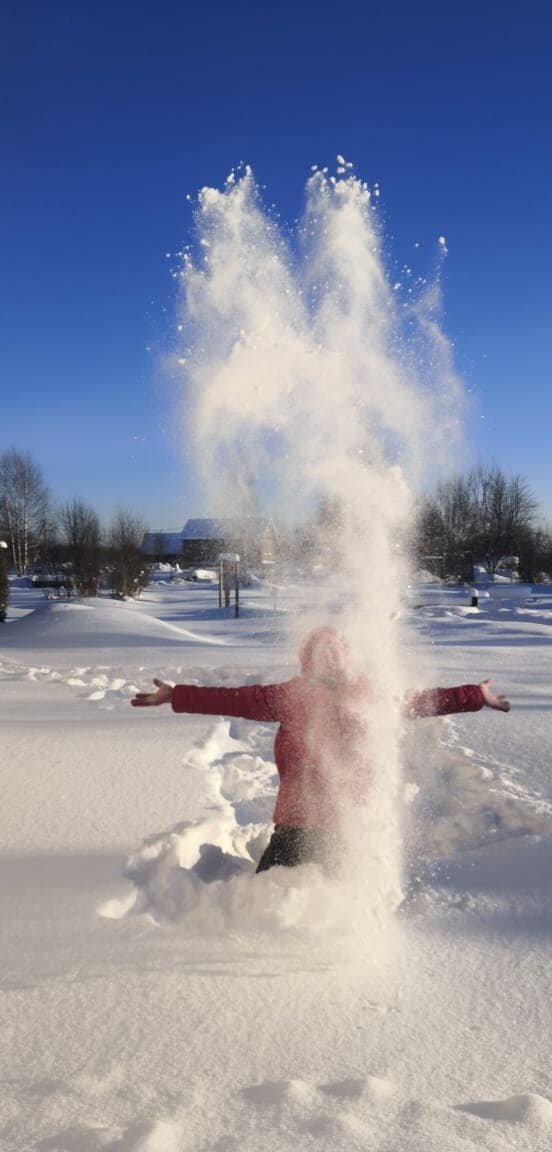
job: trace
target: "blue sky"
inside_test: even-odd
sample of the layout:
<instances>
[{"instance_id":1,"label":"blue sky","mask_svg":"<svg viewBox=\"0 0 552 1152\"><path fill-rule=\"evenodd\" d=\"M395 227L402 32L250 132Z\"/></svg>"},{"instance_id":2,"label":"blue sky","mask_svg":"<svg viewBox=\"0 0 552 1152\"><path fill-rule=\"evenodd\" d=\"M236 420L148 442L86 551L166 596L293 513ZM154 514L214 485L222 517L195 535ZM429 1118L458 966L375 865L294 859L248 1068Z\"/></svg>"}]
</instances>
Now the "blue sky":
<instances>
[{"instance_id":1,"label":"blue sky","mask_svg":"<svg viewBox=\"0 0 552 1152\"><path fill-rule=\"evenodd\" d=\"M552 119L552 3L468 3L311 3L213 2L203 6L169 2L7 3L0 19L2 109L0 215L3 274L0 289L0 446L30 450L59 500L78 495L94 504L106 520L117 504L132 507L152 527L179 527L188 516L210 513L194 504L183 454L186 434L175 417L175 396L158 365L174 325L173 285L166 256L190 237L192 214L184 196L205 184L219 185L240 160L249 163L285 222L300 214L310 163L333 164L337 151L354 160L357 173L380 185L389 260L413 262L415 242L429 255L439 234L446 235L449 253L444 273L445 329L454 342L457 366L476 399L467 431L467 463L482 458L527 477L547 517L552 517L550 330Z\"/></svg>"}]
</instances>

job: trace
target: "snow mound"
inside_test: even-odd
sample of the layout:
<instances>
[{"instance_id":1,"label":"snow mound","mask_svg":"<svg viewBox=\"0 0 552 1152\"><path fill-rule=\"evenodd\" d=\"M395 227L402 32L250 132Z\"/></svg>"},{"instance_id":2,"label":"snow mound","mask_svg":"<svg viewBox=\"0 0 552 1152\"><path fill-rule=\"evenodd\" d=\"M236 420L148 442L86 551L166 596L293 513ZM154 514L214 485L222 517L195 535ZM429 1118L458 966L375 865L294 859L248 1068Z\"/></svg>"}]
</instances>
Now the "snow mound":
<instances>
[{"instance_id":1,"label":"snow mound","mask_svg":"<svg viewBox=\"0 0 552 1152\"><path fill-rule=\"evenodd\" d=\"M190 868L179 864L179 834L173 834L158 846L156 854L148 858L148 850L130 859L126 875L136 886L137 892L132 908L121 904L120 916L129 912L146 914L156 923L185 923L186 931L206 935L229 931L244 933L261 931L276 934L299 929L310 934L353 939L370 933L372 949L381 931L390 927L390 917L383 917L380 898L366 878L361 878L356 885L328 878L314 865L306 865L292 869L281 867L256 875L252 855L264 847L266 840L250 829L240 847L252 852L249 858L241 852L227 852L217 844L206 842L199 846L197 861ZM114 902L110 901L100 912L107 917L118 918ZM184 831L184 848L188 848ZM197 826L190 831L197 834Z\"/></svg>"},{"instance_id":2,"label":"snow mound","mask_svg":"<svg viewBox=\"0 0 552 1152\"><path fill-rule=\"evenodd\" d=\"M387 927L394 907L386 886L384 868L379 879L374 870L359 869L359 878L328 879L314 864L292 869L276 868L256 876L255 869L272 831L271 817L275 791L275 770L273 762L251 752L240 737L241 727L219 719L207 735L187 755L187 764L204 771L208 801L203 817L183 822L170 829L149 838L128 861L125 875L135 884L135 899L110 900L98 909L100 915L114 920L130 914L147 914L155 923L185 923L187 931L209 934L223 930L279 932L298 928L316 933L354 935L359 925L365 933L368 925L372 936Z\"/></svg>"},{"instance_id":3,"label":"snow mound","mask_svg":"<svg viewBox=\"0 0 552 1152\"><path fill-rule=\"evenodd\" d=\"M441 585L444 583L443 579L435 574L426 569L418 569L414 574L412 584L418 584Z\"/></svg>"},{"instance_id":4,"label":"snow mound","mask_svg":"<svg viewBox=\"0 0 552 1152\"><path fill-rule=\"evenodd\" d=\"M70 600L63 602L46 601L10 628L2 638L6 648L87 648L163 646L180 642L191 645L225 645L224 639L201 636L179 626L159 619L142 610L139 606L130 603L98 600L92 603Z\"/></svg>"}]
</instances>

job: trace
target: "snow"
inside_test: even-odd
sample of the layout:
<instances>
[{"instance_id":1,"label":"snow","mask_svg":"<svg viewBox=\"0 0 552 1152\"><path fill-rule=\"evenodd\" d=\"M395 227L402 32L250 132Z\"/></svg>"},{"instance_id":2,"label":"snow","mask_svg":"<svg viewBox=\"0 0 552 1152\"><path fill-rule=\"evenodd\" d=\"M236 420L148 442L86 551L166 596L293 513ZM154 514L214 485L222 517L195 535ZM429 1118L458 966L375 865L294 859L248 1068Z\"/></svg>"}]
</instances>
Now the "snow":
<instances>
[{"instance_id":1,"label":"snow","mask_svg":"<svg viewBox=\"0 0 552 1152\"><path fill-rule=\"evenodd\" d=\"M218 581L218 573L213 569L203 569L200 568L192 570L191 576L194 581L212 583ZM224 557L220 556L219 559Z\"/></svg>"},{"instance_id":2,"label":"snow","mask_svg":"<svg viewBox=\"0 0 552 1152\"><path fill-rule=\"evenodd\" d=\"M491 679L513 701L510 715L489 712L407 723L404 738L403 840L406 899L398 914L385 918L365 876L332 886L311 867L254 876L254 865L268 836L275 789L272 726L228 719L176 716L168 709L132 710L128 700L154 676L200 683L264 682L296 674L297 662L283 624L302 617L313 590L297 581L280 588L278 611L261 583L243 591L243 617L219 609L216 587L158 581L136 602L46 600L35 590L12 584L9 622L0 633L0 679L2 683L1 1062L0 1147L8 1152L283 1152L293 1149L461 1152L550 1149L552 1141L552 1085L549 1068L549 944L552 927L552 796L550 746L552 589L488 584L489 597L471 610L471 591L428 582L426 575L405 593L402 610L404 660L412 686ZM336 613L347 592L335 576L332 593Z\"/></svg>"}]
</instances>

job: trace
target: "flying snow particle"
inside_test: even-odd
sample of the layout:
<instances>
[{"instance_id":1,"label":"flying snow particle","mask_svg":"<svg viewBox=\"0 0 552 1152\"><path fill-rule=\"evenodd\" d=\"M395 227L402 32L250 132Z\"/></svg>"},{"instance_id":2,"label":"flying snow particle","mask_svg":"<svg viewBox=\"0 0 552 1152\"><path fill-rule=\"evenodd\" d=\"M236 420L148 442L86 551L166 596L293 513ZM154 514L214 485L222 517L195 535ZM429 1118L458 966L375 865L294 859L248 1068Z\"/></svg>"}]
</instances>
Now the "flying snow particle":
<instances>
[{"instance_id":1,"label":"flying snow particle","mask_svg":"<svg viewBox=\"0 0 552 1152\"><path fill-rule=\"evenodd\" d=\"M446 248L446 238L442 235L438 237L438 242L441 247Z\"/></svg>"},{"instance_id":2,"label":"flying snow particle","mask_svg":"<svg viewBox=\"0 0 552 1152\"><path fill-rule=\"evenodd\" d=\"M338 154L336 158L337 164L344 167L346 164L345 158L340 154Z\"/></svg>"}]
</instances>

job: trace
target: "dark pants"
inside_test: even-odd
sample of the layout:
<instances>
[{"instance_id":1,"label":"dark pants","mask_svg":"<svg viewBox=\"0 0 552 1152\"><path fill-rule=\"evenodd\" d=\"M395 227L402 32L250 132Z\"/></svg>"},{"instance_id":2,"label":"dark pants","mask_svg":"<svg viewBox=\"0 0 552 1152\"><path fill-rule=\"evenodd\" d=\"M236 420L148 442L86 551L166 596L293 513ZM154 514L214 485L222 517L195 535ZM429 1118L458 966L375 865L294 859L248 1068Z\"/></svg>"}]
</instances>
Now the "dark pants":
<instances>
[{"instance_id":1,"label":"dark pants","mask_svg":"<svg viewBox=\"0 0 552 1152\"><path fill-rule=\"evenodd\" d=\"M294 867L306 863L315 863L328 873L335 874L339 869L339 861L342 854L342 842L336 833L314 829L277 825L255 871L258 873L276 866Z\"/></svg>"}]
</instances>

